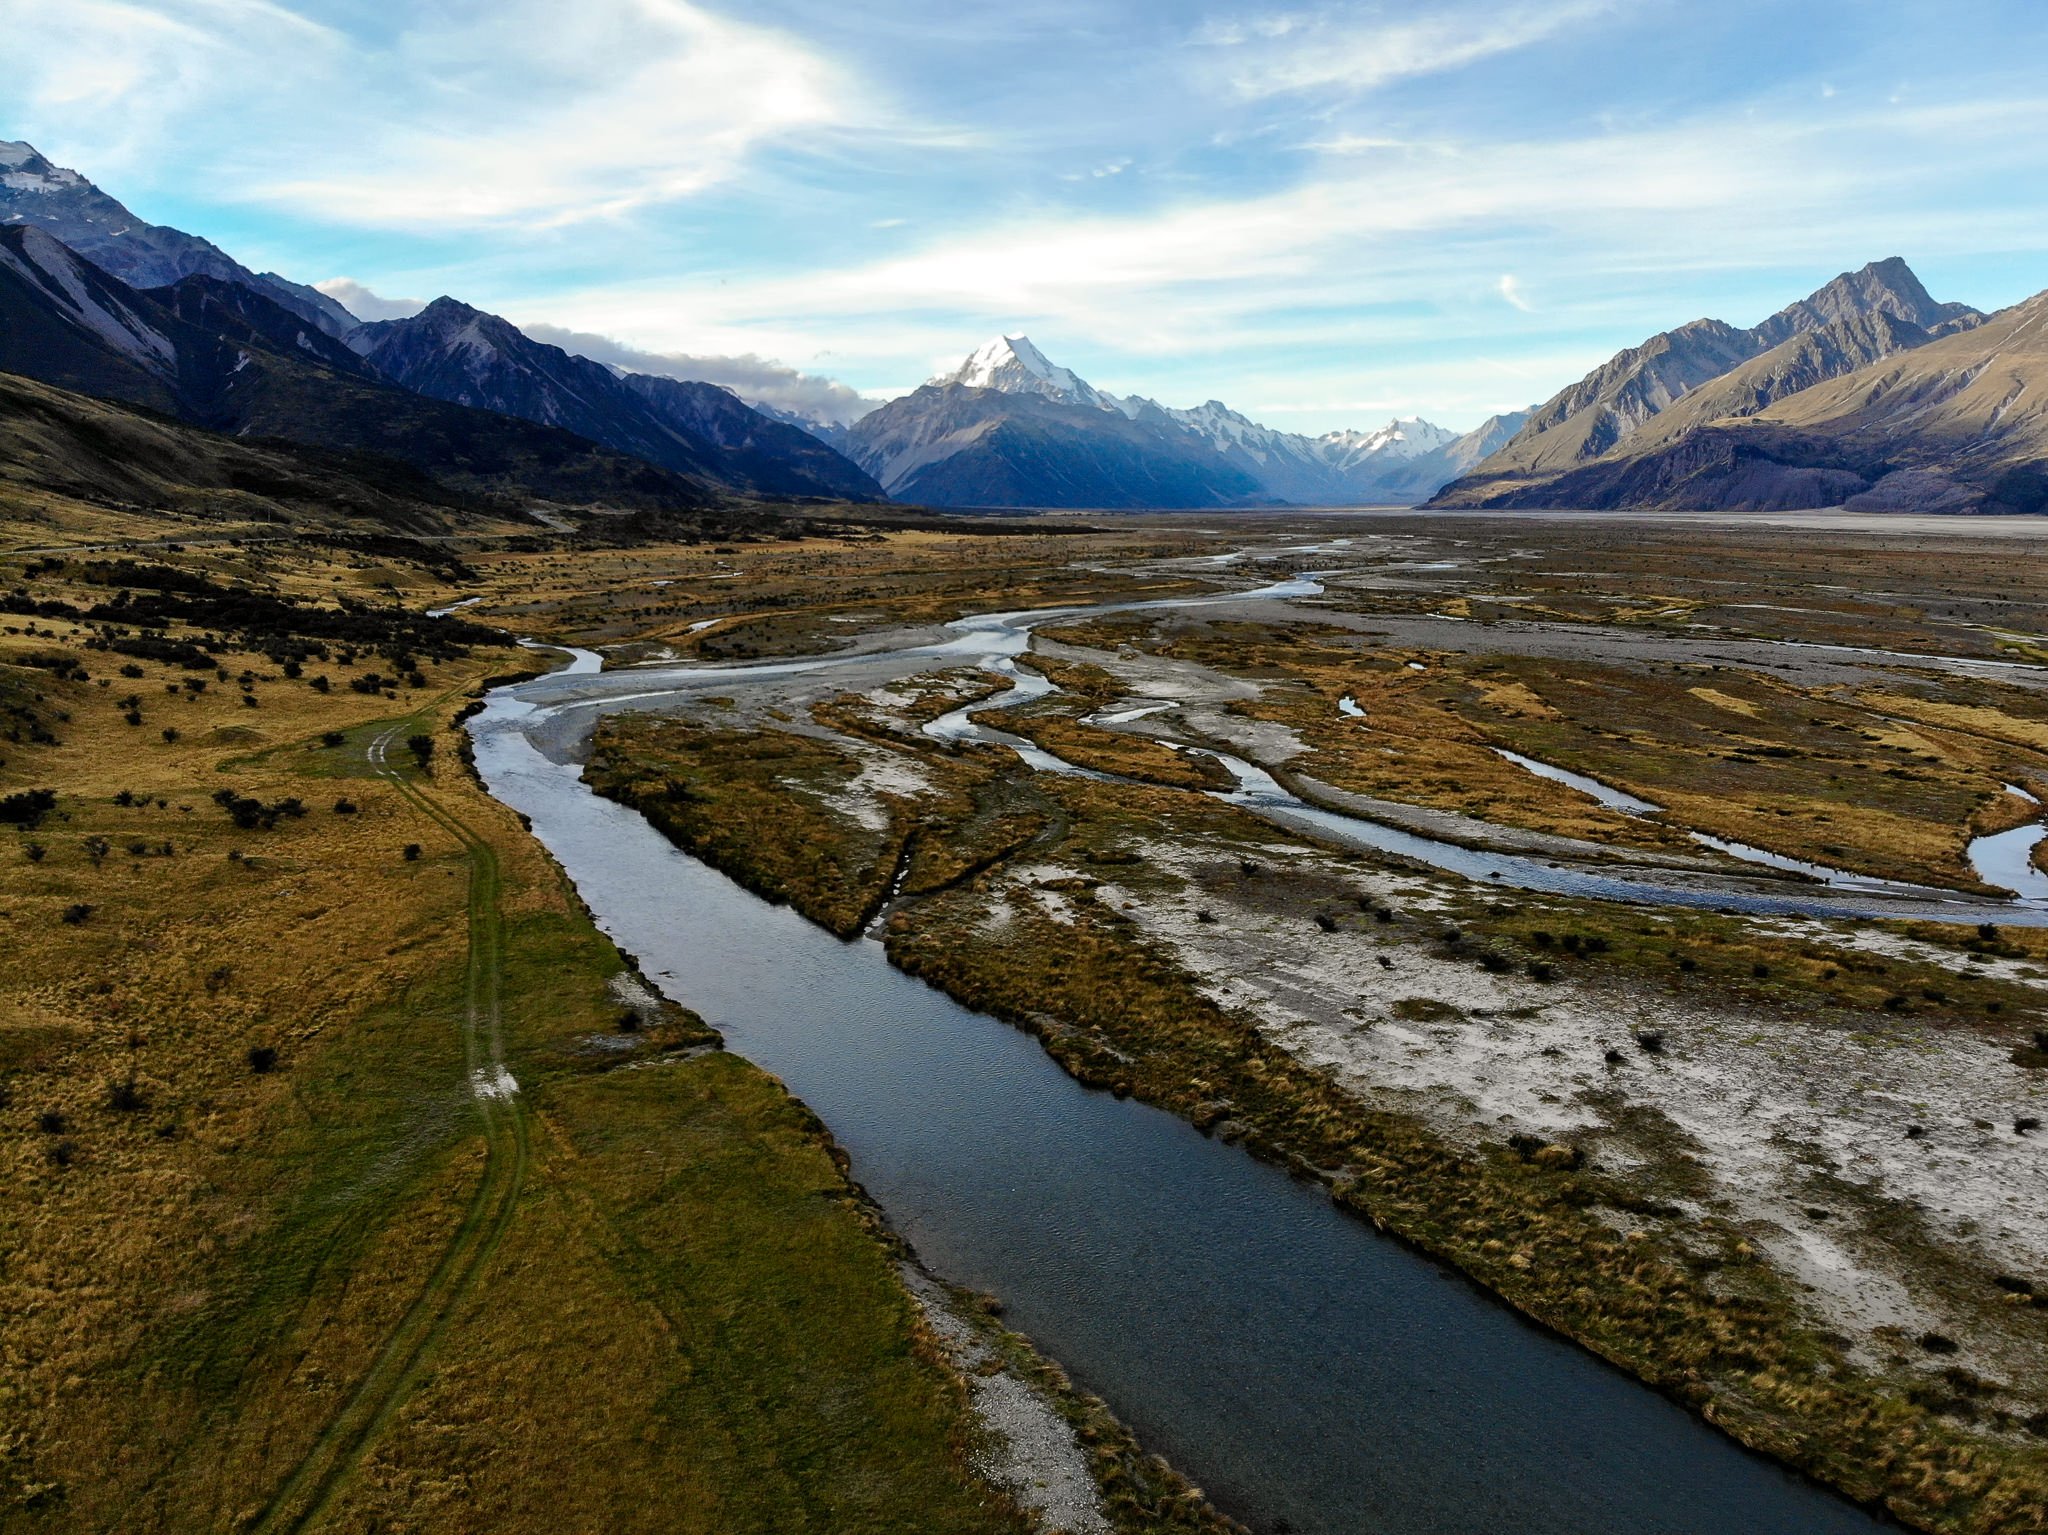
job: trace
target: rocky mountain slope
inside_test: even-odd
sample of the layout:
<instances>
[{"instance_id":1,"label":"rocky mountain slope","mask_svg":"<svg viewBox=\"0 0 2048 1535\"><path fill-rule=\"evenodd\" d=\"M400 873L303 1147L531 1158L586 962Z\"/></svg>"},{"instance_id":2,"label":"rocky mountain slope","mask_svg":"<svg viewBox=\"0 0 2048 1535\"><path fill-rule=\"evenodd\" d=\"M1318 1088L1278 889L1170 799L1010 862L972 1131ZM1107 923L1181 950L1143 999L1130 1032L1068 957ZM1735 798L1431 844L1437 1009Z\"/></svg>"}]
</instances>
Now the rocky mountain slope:
<instances>
[{"instance_id":1,"label":"rocky mountain slope","mask_svg":"<svg viewBox=\"0 0 2048 1535\"><path fill-rule=\"evenodd\" d=\"M1538 407L1507 443L1436 494L1434 505L1459 506L1578 505L1603 486L1632 483L1626 468L1639 457L1664 454L1716 421L1752 416L1794 393L1981 323L1983 316L1966 305L1936 302L1902 259L1890 258L1845 274L1748 330L1710 319L1695 321L1625 351Z\"/></svg>"},{"instance_id":2,"label":"rocky mountain slope","mask_svg":"<svg viewBox=\"0 0 2048 1535\"><path fill-rule=\"evenodd\" d=\"M411 466L457 492L642 509L700 506L718 497L721 487L609 450L569 432L422 397L382 380L348 348L255 290L196 273L165 289L140 293L86 261L37 227L0 227L0 369L60 387L145 407L208 430L244 437L270 437L340 452L373 454Z\"/></svg>"},{"instance_id":3,"label":"rocky mountain slope","mask_svg":"<svg viewBox=\"0 0 2048 1535\"><path fill-rule=\"evenodd\" d=\"M252 287L334 337L345 333L359 322L339 303L316 290L271 273L255 274L205 239L141 219L74 170L57 167L27 143L0 140L0 225L19 224L41 228L100 268L136 289L163 287L195 274Z\"/></svg>"},{"instance_id":4,"label":"rocky mountain slope","mask_svg":"<svg viewBox=\"0 0 2048 1535\"><path fill-rule=\"evenodd\" d=\"M349 345L377 376L433 398L563 429L661 467L752 494L880 500L882 488L852 462L801 429L768 419L717 386L620 373L607 366L528 337L507 321L445 296L410 318L361 326L349 335Z\"/></svg>"},{"instance_id":5,"label":"rocky mountain slope","mask_svg":"<svg viewBox=\"0 0 2048 1535\"><path fill-rule=\"evenodd\" d=\"M1674 422L1621 451L1537 482L1508 488L1482 480L1489 465L1441 497L1448 504L1547 505L1620 509L1778 510L1843 505L1854 511L2048 513L2048 292L1965 328L1783 393L1752 411ZM1832 325L1757 359L1797 379L1804 348L1817 353L1840 327ZM1723 405L1772 380L1730 376ZM1476 485L1485 500L1463 500Z\"/></svg>"},{"instance_id":6,"label":"rocky mountain slope","mask_svg":"<svg viewBox=\"0 0 2048 1535\"><path fill-rule=\"evenodd\" d=\"M272 273L256 274L204 239L144 221L77 172L55 166L28 144L0 142L0 229L37 230L128 289L160 294L203 280L216 301L244 291L287 313L306 337L284 336L271 326L265 339L288 355L298 352L343 376L382 379L432 398L567 431L718 491L767 496L881 499L881 491L860 469L810 433L755 413L727 391L702 383L640 389L624 384L617 370L530 339L508 323L445 298L414 319L366 327L328 295ZM296 435L320 434L334 425L308 421ZM342 337L349 338L359 360L339 356ZM137 400L133 377L117 397ZM56 380L91 391L90 379ZM162 396L137 402L174 409ZM189 399L175 407L190 418ZM359 361L375 350L383 360Z\"/></svg>"},{"instance_id":7,"label":"rocky mountain slope","mask_svg":"<svg viewBox=\"0 0 2048 1535\"><path fill-rule=\"evenodd\" d=\"M848 432L851 455L897 500L947 507L1041 507L1127 509L1232 506L1260 501L1260 484L1178 430L1093 407L1068 405L1035 392L1014 393L947 382L928 384L855 422Z\"/></svg>"}]
</instances>

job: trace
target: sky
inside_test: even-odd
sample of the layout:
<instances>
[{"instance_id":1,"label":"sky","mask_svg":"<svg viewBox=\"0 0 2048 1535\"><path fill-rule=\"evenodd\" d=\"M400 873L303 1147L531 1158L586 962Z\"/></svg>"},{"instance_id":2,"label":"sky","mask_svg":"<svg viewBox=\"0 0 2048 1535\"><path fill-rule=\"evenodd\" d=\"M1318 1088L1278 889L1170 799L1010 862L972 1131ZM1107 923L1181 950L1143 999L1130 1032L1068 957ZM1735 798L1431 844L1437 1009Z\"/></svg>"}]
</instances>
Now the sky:
<instances>
[{"instance_id":1,"label":"sky","mask_svg":"<svg viewBox=\"0 0 2048 1535\"><path fill-rule=\"evenodd\" d=\"M1457 429L1546 397L1622 347L1703 314L1747 325L1864 261L1904 255L1936 296L1996 309L2048 287L2048 8L2041 0L1465 0L1446 4L1279 4L1141 0L0 0L0 137L27 140L152 219L210 237L249 266L328 285L370 318L446 292L607 359L759 376L762 394L841 414L949 369L990 335L1020 333L1100 387L1189 406L1214 397L1277 427L1313 433L1417 414Z\"/></svg>"}]
</instances>

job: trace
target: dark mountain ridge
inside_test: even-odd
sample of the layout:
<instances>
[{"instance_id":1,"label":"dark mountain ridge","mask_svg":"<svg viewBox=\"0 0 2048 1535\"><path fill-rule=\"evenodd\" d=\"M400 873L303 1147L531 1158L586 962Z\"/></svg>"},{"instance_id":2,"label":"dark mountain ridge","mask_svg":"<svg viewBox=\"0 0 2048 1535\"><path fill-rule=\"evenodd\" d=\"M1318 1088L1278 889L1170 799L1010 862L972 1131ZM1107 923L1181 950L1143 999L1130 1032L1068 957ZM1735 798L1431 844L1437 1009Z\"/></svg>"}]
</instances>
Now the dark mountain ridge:
<instances>
[{"instance_id":1,"label":"dark mountain ridge","mask_svg":"<svg viewBox=\"0 0 2048 1535\"><path fill-rule=\"evenodd\" d=\"M333 451L373 454L402 461L460 493L544 499L571 505L611 504L633 509L703 506L718 497L721 488L604 448L567 431L425 398L377 378L360 357L257 291L202 275L189 276L170 288L140 294L76 255L37 227L0 227L0 368L60 387L141 406L231 436L275 437Z\"/></svg>"}]
</instances>

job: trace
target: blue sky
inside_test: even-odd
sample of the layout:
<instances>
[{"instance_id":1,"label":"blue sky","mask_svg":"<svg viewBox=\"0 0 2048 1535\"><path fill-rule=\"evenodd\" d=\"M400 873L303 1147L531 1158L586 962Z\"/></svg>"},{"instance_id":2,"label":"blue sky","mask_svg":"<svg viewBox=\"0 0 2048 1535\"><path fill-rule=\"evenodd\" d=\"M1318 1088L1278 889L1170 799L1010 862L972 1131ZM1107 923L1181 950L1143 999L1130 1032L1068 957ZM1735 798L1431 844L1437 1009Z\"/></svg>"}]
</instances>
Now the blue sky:
<instances>
[{"instance_id":1,"label":"blue sky","mask_svg":"<svg viewBox=\"0 0 2048 1535\"><path fill-rule=\"evenodd\" d=\"M247 263L309 281L347 278L394 299L451 293L529 326L545 323L667 354L768 357L877 395L904 391L998 331L1020 332L1100 386L1184 406L1215 396L1274 425L1310 432L1418 413L1456 428L1547 395L1620 347L1700 314L1747 325L1849 266L1903 254L1937 295L1996 308L2048 285L2048 6L2037 0L1469 0L1455 4L1244 4L1139 0L703 0L0 0L0 137L25 138L154 219L210 236Z\"/></svg>"}]
</instances>

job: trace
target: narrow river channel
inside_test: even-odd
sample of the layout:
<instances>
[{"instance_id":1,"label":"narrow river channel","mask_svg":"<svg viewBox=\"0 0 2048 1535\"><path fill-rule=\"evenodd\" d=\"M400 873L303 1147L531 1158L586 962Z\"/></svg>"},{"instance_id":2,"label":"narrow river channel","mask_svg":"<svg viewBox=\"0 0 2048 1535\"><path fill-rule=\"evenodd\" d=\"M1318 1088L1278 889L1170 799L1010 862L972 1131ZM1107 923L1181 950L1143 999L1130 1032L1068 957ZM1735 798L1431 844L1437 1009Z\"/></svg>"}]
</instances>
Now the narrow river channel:
<instances>
[{"instance_id":1,"label":"narrow river channel","mask_svg":"<svg viewBox=\"0 0 2048 1535\"><path fill-rule=\"evenodd\" d=\"M937 1273L1001 1297L1008 1317L1229 1511L1265 1535L1594 1535L1818 1535L1878 1528L1873 1518L1741 1448L1674 1404L1498 1305L1458 1278L1334 1208L1325 1195L1157 1110L1080 1087L1028 1037L890 968L877 941L842 942L678 851L636 814L588 792L559 737L543 752L551 712L603 678L556 678L498 691L472 725L479 769L492 794L526 815L606 930L665 992L723 1029L729 1046L780 1077L828 1123L892 1222ZM638 700L660 696L661 681L642 675L618 687Z\"/></svg>"}]
</instances>

